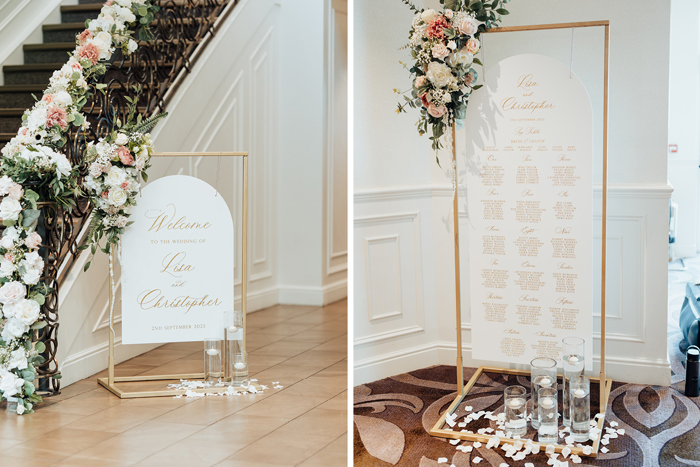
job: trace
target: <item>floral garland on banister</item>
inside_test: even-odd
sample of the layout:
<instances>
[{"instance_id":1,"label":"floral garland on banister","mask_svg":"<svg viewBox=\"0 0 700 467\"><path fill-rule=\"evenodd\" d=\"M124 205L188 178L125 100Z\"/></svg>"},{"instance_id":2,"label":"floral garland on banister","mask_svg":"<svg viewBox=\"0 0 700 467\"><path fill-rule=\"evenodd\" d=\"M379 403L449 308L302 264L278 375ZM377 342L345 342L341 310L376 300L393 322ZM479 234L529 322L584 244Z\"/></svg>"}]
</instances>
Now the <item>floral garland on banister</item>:
<instances>
[{"instance_id":1,"label":"floral garland on banister","mask_svg":"<svg viewBox=\"0 0 700 467\"><path fill-rule=\"evenodd\" d=\"M36 365L44 362L45 345L41 342L32 342L32 331L47 326L41 308L50 289L41 279L45 264L38 251L42 241L36 230L40 213L38 206L39 201L56 202L67 209L74 207L73 197L83 195L77 182L79 173L62 152L71 126L86 129L90 126L80 111L91 96L90 85L106 73L106 62L119 47L126 56L139 48L133 35L140 24L140 39L145 40L151 37L149 26L159 8L147 0L109 0L103 6L97 19L87 21L85 30L76 37L77 45L66 64L51 77L49 86L32 108L24 113L20 130L3 149L0 161L0 217L5 228L0 239L0 391L2 398L17 403L17 414L33 412L33 405L43 399L35 392ZM96 84L97 89L104 92L105 84Z\"/></svg>"},{"instance_id":2,"label":"floral garland on banister","mask_svg":"<svg viewBox=\"0 0 700 467\"><path fill-rule=\"evenodd\" d=\"M452 133L448 131L454 121L460 126L465 117L468 99L472 91L481 88L476 84L478 75L472 64L483 64L474 56L481 48L480 35L484 30L498 26L502 16L509 13L502 6L511 0L439 0L444 9L441 13L431 9L418 9L408 0L402 0L415 14L409 34L409 43L404 47L410 49L414 63L410 68L402 63L410 71L413 82L412 88L404 93L395 89L396 93L404 95L405 102L398 104L397 113L405 112L406 106L420 109L420 118L416 124L420 135L427 133L430 125L432 148L437 151L442 147L441 139L444 135L449 139Z\"/></svg>"}]
</instances>

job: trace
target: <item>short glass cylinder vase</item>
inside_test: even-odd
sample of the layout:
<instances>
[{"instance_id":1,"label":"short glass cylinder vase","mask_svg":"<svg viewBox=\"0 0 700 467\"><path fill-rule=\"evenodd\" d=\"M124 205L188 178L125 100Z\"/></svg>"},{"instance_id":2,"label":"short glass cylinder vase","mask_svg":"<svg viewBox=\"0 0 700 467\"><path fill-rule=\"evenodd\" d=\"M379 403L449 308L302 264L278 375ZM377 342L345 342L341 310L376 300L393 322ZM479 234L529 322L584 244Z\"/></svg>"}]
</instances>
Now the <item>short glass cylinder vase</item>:
<instances>
[{"instance_id":1,"label":"short glass cylinder vase","mask_svg":"<svg viewBox=\"0 0 700 467\"><path fill-rule=\"evenodd\" d=\"M574 441L579 442L584 442L589 440L590 426L590 382L589 377L583 376L573 376L570 380L570 389L571 427L571 433Z\"/></svg>"},{"instance_id":2,"label":"short glass cylinder vase","mask_svg":"<svg viewBox=\"0 0 700 467\"><path fill-rule=\"evenodd\" d=\"M539 427L538 410L538 389L543 388L556 387L557 383L557 363L554 359L542 357L538 357L531 361L531 391L532 411L531 426L536 429Z\"/></svg>"},{"instance_id":3,"label":"short glass cylinder vase","mask_svg":"<svg viewBox=\"0 0 700 467\"><path fill-rule=\"evenodd\" d=\"M557 390L554 386L549 388L540 388L537 393L538 401L538 416L539 420L538 435L538 439L540 443L549 444L556 444L558 440L558 409Z\"/></svg>"},{"instance_id":4,"label":"short glass cylinder vase","mask_svg":"<svg viewBox=\"0 0 700 467\"><path fill-rule=\"evenodd\" d=\"M527 397L526 389L521 386L510 386L505 388L504 392L505 418L505 430L507 435L514 436L525 436L527 429L527 411L526 407Z\"/></svg>"},{"instance_id":5,"label":"short glass cylinder vase","mask_svg":"<svg viewBox=\"0 0 700 467\"><path fill-rule=\"evenodd\" d=\"M243 315L241 311L225 311L223 314L224 338L223 369L224 374L223 377L224 381L231 382L235 373L234 364L234 356L243 352L242 344L243 342Z\"/></svg>"},{"instance_id":6,"label":"short glass cylinder vase","mask_svg":"<svg viewBox=\"0 0 700 467\"><path fill-rule=\"evenodd\" d=\"M221 339L215 338L209 338L204 340L204 378L206 382L217 383L222 377L222 343Z\"/></svg>"},{"instance_id":7,"label":"short glass cylinder vase","mask_svg":"<svg viewBox=\"0 0 700 467\"><path fill-rule=\"evenodd\" d=\"M248 374L248 356L247 352L241 352L233 355L233 369L232 386L240 387L249 385Z\"/></svg>"},{"instance_id":8,"label":"short glass cylinder vase","mask_svg":"<svg viewBox=\"0 0 700 467\"><path fill-rule=\"evenodd\" d=\"M7 398L6 413L15 413L17 412L18 402L18 398L14 397L9 397Z\"/></svg>"},{"instance_id":9,"label":"short glass cylinder vase","mask_svg":"<svg viewBox=\"0 0 700 467\"><path fill-rule=\"evenodd\" d=\"M570 414L569 381L571 377L583 375L585 364L584 358L585 352L585 343L584 339L577 337L567 337L562 339L563 349L563 425L569 427L570 425Z\"/></svg>"}]
</instances>

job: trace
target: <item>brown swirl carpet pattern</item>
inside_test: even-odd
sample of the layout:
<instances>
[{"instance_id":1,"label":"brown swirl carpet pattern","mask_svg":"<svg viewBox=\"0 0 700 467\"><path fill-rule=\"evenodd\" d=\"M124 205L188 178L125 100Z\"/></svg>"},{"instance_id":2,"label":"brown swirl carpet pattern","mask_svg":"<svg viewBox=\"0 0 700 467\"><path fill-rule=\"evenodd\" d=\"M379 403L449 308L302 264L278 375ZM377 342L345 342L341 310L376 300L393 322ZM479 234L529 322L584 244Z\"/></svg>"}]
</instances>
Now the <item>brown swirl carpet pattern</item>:
<instances>
[{"instance_id":1,"label":"brown swirl carpet pattern","mask_svg":"<svg viewBox=\"0 0 700 467\"><path fill-rule=\"evenodd\" d=\"M471 460L477 456L484 460L478 466L523 466L528 462L543 466L547 465L547 456L542 453L528 456L525 460L516 462L506 457L501 449L474 448L471 453L462 453L444 439L430 437L429 431L457 395L455 366L436 366L418 370L355 387L354 396L354 461L356 466L408 466L431 467L454 465L458 467L472 465ZM684 395L682 381L669 387L647 386L615 382L611 391L607 422L617 421L626 434L610 440L609 453L600 453L598 459L584 458L580 466L700 466L700 438L698 398L689 398ZM502 411L502 393L505 386L517 384L529 387L529 378L496 374L483 374L465 401L473 410ZM598 386L591 384L592 408L598 407ZM491 422L482 419L470 425L469 429L486 427ZM474 370L465 368L465 381L470 378ZM438 464L438 458L448 458L448 464Z\"/></svg>"}]
</instances>

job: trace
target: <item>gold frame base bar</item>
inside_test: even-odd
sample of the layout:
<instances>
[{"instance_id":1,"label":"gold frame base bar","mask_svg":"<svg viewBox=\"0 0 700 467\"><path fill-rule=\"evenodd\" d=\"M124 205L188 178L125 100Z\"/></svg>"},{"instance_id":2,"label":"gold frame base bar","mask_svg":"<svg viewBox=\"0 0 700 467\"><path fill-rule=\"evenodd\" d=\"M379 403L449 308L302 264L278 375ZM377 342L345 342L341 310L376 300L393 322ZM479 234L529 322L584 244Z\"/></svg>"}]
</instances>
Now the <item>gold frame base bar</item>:
<instances>
[{"instance_id":1,"label":"gold frame base bar","mask_svg":"<svg viewBox=\"0 0 700 467\"><path fill-rule=\"evenodd\" d=\"M109 383L109 377L98 378L98 384L105 388L121 399L153 397L173 397L179 395L185 395L188 391L200 393L224 393L228 391L228 386L190 389L169 389L145 391L125 391L117 387L116 383L163 381L170 380L177 381L182 379L191 380L204 379L204 373L197 374L158 375L115 377L113 385ZM251 384L256 390L261 391L262 386Z\"/></svg>"},{"instance_id":2,"label":"gold frame base bar","mask_svg":"<svg viewBox=\"0 0 700 467\"><path fill-rule=\"evenodd\" d=\"M478 441L484 443L488 442L491 436L447 430L442 428L444 426L447 414L452 414L466 397L481 375L485 373L496 373L509 375L526 376L530 376L530 371L524 370L518 370L484 366L480 366L464 388L461 394L458 395L449 407L441 416L439 420L429 432L431 436L469 441ZM567 446L571 449L571 453L580 456L593 457L597 457L605 418L606 412L601 412L602 416L598 418L598 422L597 426L600 431L598 437L593 443L592 453L588 455L583 453L583 448L572 446ZM612 379L606 379L604 384L605 390L605 408L607 405L612 384ZM501 444L505 443L512 444L519 440L510 438L501 438ZM567 445L553 444L556 453L560 453ZM600 382L600 378L594 377L590 377L591 382ZM541 452L543 452L543 447L541 447Z\"/></svg>"}]
</instances>

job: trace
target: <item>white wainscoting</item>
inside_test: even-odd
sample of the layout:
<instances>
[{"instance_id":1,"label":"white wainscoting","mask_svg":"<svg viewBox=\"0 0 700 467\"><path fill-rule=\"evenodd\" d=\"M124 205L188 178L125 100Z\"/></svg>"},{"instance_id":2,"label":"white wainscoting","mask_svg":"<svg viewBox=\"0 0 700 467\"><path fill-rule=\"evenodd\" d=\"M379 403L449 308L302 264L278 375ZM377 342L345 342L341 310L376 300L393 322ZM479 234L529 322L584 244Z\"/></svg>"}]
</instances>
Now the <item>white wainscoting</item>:
<instances>
[{"instance_id":1,"label":"white wainscoting","mask_svg":"<svg viewBox=\"0 0 700 467\"><path fill-rule=\"evenodd\" d=\"M418 240L401 221L414 215L423 224L446 222L444 215L451 207L451 189L448 185L365 189L355 192L355 337L355 385L418 368L436 364L455 365L456 341L454 334L454 296L435 291L454 280L451 232L444 228L434 229L434 238ZM670 385L670 368L666 355L667 289L667 228L668 202L672 189L666 185L655 186L613 185L608 189L608 243L606 287L606 367L608 376L620 381ZM464 366L490 365L503 366L503 362L489 362L471 359L471 332L467 246L462 244L462 321ZM432 332L426 324L422 330L413 310L421 309L419 295L412 296L414 282L406 275L404 263L415 266L414 257L434 263L434 268L423 268L423 284L435 284L434 288L425 285L422 291L424 324L437 320L438 332ZM600 371L600 254L594 257L594 375ZM377 248L373 257L366 247L373 239L383 239L383 248ZM372 261L381 261L382 277L371 278ZM422 255L410 247L392 251L393 244L421 245ZM600 252L600 233L594 237L594 252ZM600 189L596 189L593 205L600 205ZM594 221L594 232L600 232L600 215ZM402 266L398 273L393 263L395 255ZM439 248L443 250L440 257L430 255ZM427 201L433 199L432 215ZM370 301L371 293L380 294ZM463 224L469 220L460 216Z\"/></svg>"}]
</instances>

